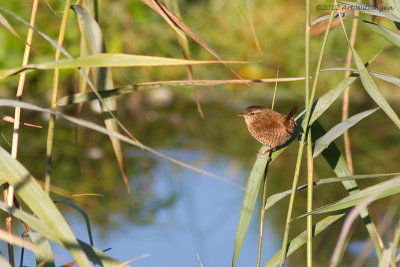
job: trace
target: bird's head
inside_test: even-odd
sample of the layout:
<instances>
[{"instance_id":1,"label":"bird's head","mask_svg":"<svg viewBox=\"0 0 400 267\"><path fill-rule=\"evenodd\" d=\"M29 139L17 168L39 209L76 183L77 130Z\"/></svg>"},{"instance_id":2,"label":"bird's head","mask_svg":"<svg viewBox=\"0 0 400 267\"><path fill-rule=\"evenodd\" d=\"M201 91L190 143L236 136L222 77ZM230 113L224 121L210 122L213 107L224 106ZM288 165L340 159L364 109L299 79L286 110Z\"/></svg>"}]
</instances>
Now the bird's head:
<instances>
[{"instance_id":1,"label":"bird's head","mask_svg":"<svg viewBox=\"0 0 400 267\"><path fill-rule=\"evenodd\" d=\"M242 113L238 115L244 117L246 124L250 124L255 121L259 119L265 114L268 109L262 106L254 105L255 106L250 106Z\"/></svg>"}]
</instances>

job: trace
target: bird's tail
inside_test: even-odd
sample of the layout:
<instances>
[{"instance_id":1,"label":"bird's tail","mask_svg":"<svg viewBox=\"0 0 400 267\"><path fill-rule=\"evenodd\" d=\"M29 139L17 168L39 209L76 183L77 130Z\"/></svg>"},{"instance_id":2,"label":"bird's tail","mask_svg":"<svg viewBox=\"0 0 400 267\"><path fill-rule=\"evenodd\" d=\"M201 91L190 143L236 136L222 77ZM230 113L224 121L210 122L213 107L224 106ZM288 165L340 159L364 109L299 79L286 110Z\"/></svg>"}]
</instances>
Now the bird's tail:
<instances>
[{"instance_id":1,"label":"bird's tail","mask_svg":"<svg viewBox=\"0 0 400 267\"><path fill-rule=\"evenodd\" d=\"M286 118L287 121L289 121L293 119L295 114L296 114L297 111L299 106L297 105L293 107L290 111Z\"/></svg>"}]
</instances>

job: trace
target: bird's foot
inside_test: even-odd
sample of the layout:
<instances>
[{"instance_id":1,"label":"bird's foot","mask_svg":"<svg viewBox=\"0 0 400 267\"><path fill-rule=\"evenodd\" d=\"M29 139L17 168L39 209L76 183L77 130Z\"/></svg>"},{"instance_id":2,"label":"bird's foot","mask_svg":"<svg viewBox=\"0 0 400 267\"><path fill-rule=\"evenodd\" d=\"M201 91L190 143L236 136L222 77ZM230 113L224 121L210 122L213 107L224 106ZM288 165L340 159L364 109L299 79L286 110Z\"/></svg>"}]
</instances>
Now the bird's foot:
<instances>
[{"instance_id":1,"label":"bird's foot","mask_svg":"<svg viewBox=\"0 0 400 267\"><path fill-rule=\"evenodd\" d=\"M268 149L257 153L257 157L259 157L264 155L272 149L270 148ZM267 161L270 161L271 159L267 154L266 158L267 156Z\"/></svg>"}]
</instances>

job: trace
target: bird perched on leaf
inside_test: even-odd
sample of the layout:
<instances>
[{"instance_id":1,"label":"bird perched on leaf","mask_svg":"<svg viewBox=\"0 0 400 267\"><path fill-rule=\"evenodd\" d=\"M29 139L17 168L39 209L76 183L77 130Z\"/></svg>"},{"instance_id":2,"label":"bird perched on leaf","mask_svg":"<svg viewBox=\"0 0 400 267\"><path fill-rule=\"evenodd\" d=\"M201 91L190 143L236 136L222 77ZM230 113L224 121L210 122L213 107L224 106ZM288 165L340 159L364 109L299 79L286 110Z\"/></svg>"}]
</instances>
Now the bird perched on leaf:
<instances>
[{"instance_id":1,"label":"bird perched on leaf","mask_svg":"<svg viewBox=\"0 0 400 267\"><path fill-rule=\"evenodd\" d=\"M293 135L297 125L294 119L294 116L298 108L297 105L293 107L287 116L281 114L275 111L269 109L263 106L254 105L249 107L242 113L238 115L244 117L246 123L249 131L254 138L264 145L269 146L268 149L257 154L257 156L263 155L275 148L280 146L287 142Z\"/></svg>"}]
</instances>

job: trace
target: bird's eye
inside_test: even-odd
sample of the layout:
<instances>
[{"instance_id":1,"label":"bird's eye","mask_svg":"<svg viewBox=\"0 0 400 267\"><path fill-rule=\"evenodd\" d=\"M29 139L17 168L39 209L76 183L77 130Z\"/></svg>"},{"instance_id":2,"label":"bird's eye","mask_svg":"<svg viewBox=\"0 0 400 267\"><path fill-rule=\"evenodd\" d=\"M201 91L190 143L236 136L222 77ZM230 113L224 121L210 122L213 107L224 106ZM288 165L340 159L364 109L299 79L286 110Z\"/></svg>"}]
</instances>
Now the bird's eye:
<instances>
[{"instance_id":1,"label":"bird's eye","mask_svg":"<svg viewBox=\"0 0 400 267\"><path fill-rule=\"evenodd\" d=\"M249 115L254 115L256 113L253 112Z\"/></svg>"}]
</instances>

